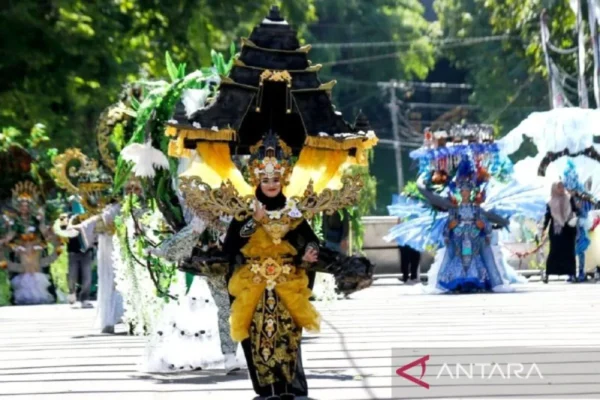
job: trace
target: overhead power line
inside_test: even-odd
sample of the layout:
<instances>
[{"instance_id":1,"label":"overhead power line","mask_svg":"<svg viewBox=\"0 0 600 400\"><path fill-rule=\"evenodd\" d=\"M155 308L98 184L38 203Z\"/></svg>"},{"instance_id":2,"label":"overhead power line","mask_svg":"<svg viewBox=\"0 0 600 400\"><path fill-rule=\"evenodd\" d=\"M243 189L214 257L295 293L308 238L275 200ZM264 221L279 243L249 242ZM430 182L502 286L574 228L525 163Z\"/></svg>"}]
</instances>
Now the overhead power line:
<instances>
[{"instance_id":1,"label":"overhead power line","mask_svg":"<svg viewBox=\"0 0 600 400\"><path fill-rule=\"evenodd\" d=\"M443 109L454 109L459 108L470 109L474 110L475 109L479 109L480 107L472 105L464 104L459 104L437 103L427 103L409 102L404 103L411 108L420 108Z\"/></svg>"},{"instance_id":2,"label":"overhead power line","mask_svg":"<svg viewBox=\"0 0 600 400\"><path fill-rule=\"evenodd\" d=\"M385 54L370 56L338 60L334 61L321 63L322 66L345 65L395 58L401 56L404 52L404 50ZM442 41L437 46L454 48L457 47L469 46L477 44L488 42L505 40L513 37L509 36L490 36L484 37L467 39ZM398 42L401 43L409 43L407 42ZM414 44L416 42L410 42Z\"/></svg>"},{"instance_id":3,"label":"overhead power line","mask_svg":"<svg viewBox=\"0 0 600 400\"><path fill-rule=\"evenodd\" d=\"M419 38L419 39L407 41L393 41L371 42L353 42L331 43L317 43L311 44L312 49L343 48L373 48L390 47L409 46L415 44L424 38ZM508 35L494 35L490 36L473 37L457 38L444 38L440 39L434 38L429 38L432 44L444 45L447 44L464 44L479 43L493 41L498 41L512 39L520 39L520 36Z\"/></svg>"},{"instance_id":4,"label":"overhead power line","mask_svg":"<svg viewBox=\"0 0 600 400\"><path fill-rule=\"evenodd\" d=\"M378 138L378 144L389 145L396 147L401 147L418 148L422 146L424 142L410 141L405 141L390 139L384 139L380 138L379 140Z\"/></svg>"},{"instance_id":5,"label":"overhead power line","mask_svg":"<svg viewBox=\"0 0 600 400\"><path fill-rule=\"evenodd\" d=\"M414 89L418 88L429 89L461 89L468 90L473 88L473 86L469 84L460 84L440 82L429 82L407 81L397 81L397 87L401 89ZM390 84L389 82L367 81L351 79L352 78L336 77L325 75L320 75L325 79L334 79L339 82L357 85L370 86L377 85L386 89Z\"/></svg>"}]
</instances>

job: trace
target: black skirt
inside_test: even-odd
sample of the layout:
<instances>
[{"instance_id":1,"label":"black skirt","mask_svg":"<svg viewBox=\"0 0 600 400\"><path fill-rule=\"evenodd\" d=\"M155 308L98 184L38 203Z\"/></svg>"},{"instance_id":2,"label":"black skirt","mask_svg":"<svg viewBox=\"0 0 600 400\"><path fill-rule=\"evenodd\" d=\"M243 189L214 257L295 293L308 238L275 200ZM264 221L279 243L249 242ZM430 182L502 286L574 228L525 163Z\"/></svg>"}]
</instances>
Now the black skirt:
<instances>
[{"instance_id":1,"label":"black skirt","mask_svg":"<svg viewBox=\"0 0 600 400\"><path fill-rule=\"evenodd\" d=\"M566 225L559 234L555 234L553 230L553 226L550 227L550 249L547 260L546 271L547 275L576 275L576 256L575 252L576 246L576 238L577 232L576 228Z\"/></svg>"}]
</instances>

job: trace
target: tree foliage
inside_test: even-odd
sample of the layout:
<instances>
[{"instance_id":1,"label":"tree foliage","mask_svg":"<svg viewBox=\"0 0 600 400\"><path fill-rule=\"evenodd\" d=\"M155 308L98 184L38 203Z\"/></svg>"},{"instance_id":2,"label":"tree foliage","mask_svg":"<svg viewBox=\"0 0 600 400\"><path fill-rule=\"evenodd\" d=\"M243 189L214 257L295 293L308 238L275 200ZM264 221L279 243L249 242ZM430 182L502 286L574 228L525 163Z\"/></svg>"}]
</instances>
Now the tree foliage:
<instances>
[{"instance_id":1,"label":"tree foliage","mask_svg":"<svg viewBox=\"0 0 600 400\"><path fill-rule=\"evenodd\" d=\"M460 38L481 37L496 35L505 35L506 39L499 41L491 41L469 46L459 46L443 51L440 55L449 57L459 67L468 71L468 80L474 87L471 102L480 107L479 117L481 121L496 124L501 135L506 133L532 112L549 109L547 73L541 42L540 27L540 16L543 9L547 9L551 18L550 29L553 43L564 48L574 47L575 43L575 16L566 0L527 0L523 1L511 0L506 1L490 0L437 0L435 6L444 37ZM574 55L554 57L562 69L572 75L576 70L576 60Z\"/></svg>"},{"instance_id":2,"label":"tree foliage","mask_svg":"<svg viewBox=\"0 0 600 400\"><path fill-rule=\"evenodd\" d=\"M0 128L0 162L2 174L0 174L0 204L10 198L13 186L20 181L31 180L37 184L44 198L54 187L53 181L48 172L52 165L52 159L57 153L56 149L50 147L50 139L47 135L46 127L42 124L35 124L26 134L12 126Z\"/></svg>"},{"instance_id":3,"label":"tree foliage","mask_svg":"<svg viewBox=\"0 0 600 400\"><path fill-rule=\"evenodd\" d=\"M384 42L389 44L378 46L351 45L347 46L316 47L309 53L313 62L325 65L319 76L325 81L334 79L339 82L333 91L334 103L346 120L352 123L360 110L365 114L379 138L393 139L390 114L388 106L389 92L381 89L377 82L392 80L409 80L425 78L435 62L434 41L436 34L424 17L424 8L419 0L396 1L392 0L315 0L317 22L309 26L309 31L305 36L306 42L314 44L360 42L364 43ZM398 192L395 168L390 168L389 162L394 153L383 146L375 148L375 156L370 172L378 177L376 213L387 214L387 207L393 194Z\"/></svg>"},{"instance_id":4,"label":"tree foliage","mask_svg":"<svg viewBox=\"0 0 600 400\"><path fill-rule=\"evenodd\" d=\"M176 0L172 1L128 0L99 1L67 0L44 1L21 0L9 2L0 8L0 35L5 39L0 46L0 126L12 126L24 133L37 123L45 124L52 145L61 151L68 147L80 147L93 158L97 158L96 141L92 138L99 116L108 106L118 101L125 85L142 80L181 76L181 72L170 67L184 63L188 72L212 63L223 69L227 67L211 50L228 53L230 45L242 36L247 36L268 12L273 0ZM307 43L379 42L399 42L383 47L314 48L310 56L315 62L328 63L322 71L323 80L338 79L339 84L334 91L335 103L351 123L361 108L380 137L391 138L386 92L382 93L375 82L383 80L424 78L434 63L434 47L429 23L423 17L423 6L416 0L279 0L282 13ZM376 167L373 171L378 175L385 194L377 203L383 213L395 183L392 169ZM170 64L162 62L167 51L172 57ZM366 57L366 61L338 62ZM367 57L379 57L372 61Z\"/></svg>"},{"instance_id":5,"label":"tree foliage","mask_svg":"<svg viewBox=\"0 0 600 400\"><path fill-rule=\"evenodd\" d=\"M64 0L51 1L18 0L2 6L0 14L0 36L4 39L0 48L0 126L12 126L21 130L27 130L38 122L46 125L52 142L61 150L67 147L81 147L91 153L95 140L90 140L98 117L103 109L116 101L123 84L137 80L140 76L149 78L167 76L162 56L168 51L178 60L184 60L191 71L211 61L211 49L224 50L241 35L247 35L253 25L266 15L272 0L232 0L225 2L218 0L182 0L168 1L128 0L100 1ZM284 0L280 6L302 28L306 22L314 18L313 0Z\"/></svg>"}]
</instances>

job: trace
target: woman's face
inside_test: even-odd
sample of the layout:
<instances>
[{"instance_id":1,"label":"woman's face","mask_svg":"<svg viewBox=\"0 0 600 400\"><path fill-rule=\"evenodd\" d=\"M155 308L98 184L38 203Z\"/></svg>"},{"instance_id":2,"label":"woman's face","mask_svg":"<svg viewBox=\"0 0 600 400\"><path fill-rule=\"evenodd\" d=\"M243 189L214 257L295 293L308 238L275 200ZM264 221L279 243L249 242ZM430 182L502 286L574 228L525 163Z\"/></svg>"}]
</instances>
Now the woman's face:
<instances>
[{"instance_id":1,"label":"woman's face","mask_svg":"<svg viewBox=\"0 0 600 400\"><path fill-rule=\"evenodd\" d=\"M29 204L25 201L21 201L19 205L19 210L22 215L25 215L29 214L30 210Z\"/></svg>"},{"instance_id":2,"label":"woman's face","mask_svg":"<svg viewBox=\"0 0 600 400\"><path fill-rule=\"evenodd\" d=\"M273 198L279 195L281 191L281 182L280 177L275 177L271 178L263 177L261 180L260 187L261 191L268 197Z\"/></svg>"},{"instance_id":3,"label":"woman's face","mask_svg":"<svg viewBox=\"0 0 600 400\"><path fill-rule=\"evenodd\" d=\"M557 183L556 188L557 194L561 196L565 194L565 188L563 183L562 182L558 182L560 183Z\"/></svg>"},{"instance_id":4,"label":"woman's face","mask_svg":"<svg viewBox=\"0 0 600 400\"><path fill-rule=\"evenodd\" d=\"M470 201L471 193L469 190L464 190L464 189L460 191L462 202L465 203Z\"/></svg>"}]
</instances>

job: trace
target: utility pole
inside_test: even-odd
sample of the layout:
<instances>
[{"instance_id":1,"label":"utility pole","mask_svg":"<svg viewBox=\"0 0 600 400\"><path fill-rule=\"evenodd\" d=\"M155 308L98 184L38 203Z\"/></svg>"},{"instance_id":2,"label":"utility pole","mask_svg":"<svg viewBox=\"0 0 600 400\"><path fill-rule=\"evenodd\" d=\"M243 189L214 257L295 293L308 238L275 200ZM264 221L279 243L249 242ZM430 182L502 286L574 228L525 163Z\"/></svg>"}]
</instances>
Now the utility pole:
<instances>
[{"instance_id":1,"label":"utility pole","mask_svg":"<svg viewBox=\"0 0 600 400\"><path fill-rule=\"evenodd\" d=\"M579 103L579 107L584 108L589 108L588 93L587 85L585 77L585 55L586 51L585 46L585 35L583 21L582 0L577 0L577 11L576 15L577 19L578 43L578 81Z\"/></svg>"},{"instance_id":2,"label":"utility pole","mask_svg":"<svg viewBox=\"0 0 600 400\"><path fill-rule=\"evenodd\" d=\"M390 101L389 106L393 132L395 155L395 159L397 175L398 193L401 193L404 186L402 159L402 149L399 132L398 121L399 108L397 102L396 93L396 89L399 83L395 80L391 80L389 85L390 95Z\"/></svg>"}]
</instances>

